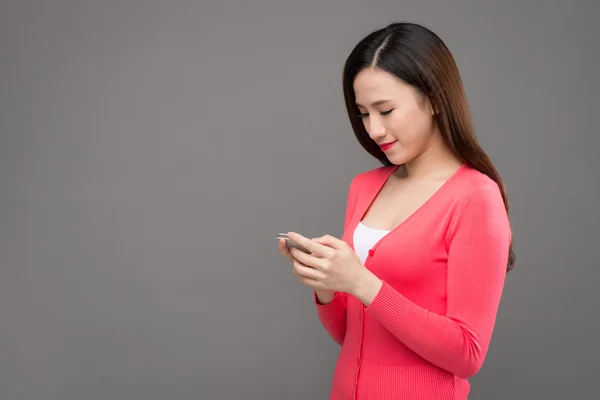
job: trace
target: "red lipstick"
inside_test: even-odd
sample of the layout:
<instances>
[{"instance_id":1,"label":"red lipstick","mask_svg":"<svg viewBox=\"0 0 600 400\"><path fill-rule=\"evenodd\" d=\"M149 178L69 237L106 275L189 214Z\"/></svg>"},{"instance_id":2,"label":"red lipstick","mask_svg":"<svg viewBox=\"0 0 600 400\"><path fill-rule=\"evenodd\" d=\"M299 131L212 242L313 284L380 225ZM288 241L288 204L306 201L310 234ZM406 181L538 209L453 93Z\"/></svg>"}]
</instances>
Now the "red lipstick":
<instances>
[{"instance_id":1,"label":"red lipstick","mask_svg":"<svg viewBox=\"0 0 600 400\"><path fill-rule=\"evenodd\" d=\"M388 150L391 147L397 142L395 141L393 142L385 143L380 145L381 150L384 151Z\"/></svg>"}]
</instances>

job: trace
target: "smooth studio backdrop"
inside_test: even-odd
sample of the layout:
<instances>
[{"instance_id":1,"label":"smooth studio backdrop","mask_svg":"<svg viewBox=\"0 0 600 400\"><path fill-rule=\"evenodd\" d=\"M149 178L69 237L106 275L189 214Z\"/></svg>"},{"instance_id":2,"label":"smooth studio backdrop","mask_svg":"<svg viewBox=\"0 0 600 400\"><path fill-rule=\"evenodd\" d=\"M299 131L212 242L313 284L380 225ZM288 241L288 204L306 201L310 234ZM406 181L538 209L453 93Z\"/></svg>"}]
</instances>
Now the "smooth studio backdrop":
<instances>
[{"instance_id":1,"label":"smooth studio backdrop","mask_svg":"<svg viewBox=\"0 0 600 400\"><path fill-rule=\"evenodd\" d=\"M441 36L455 56L464 79L479 138L500 171L510 195L517 264L507 281L491 349L483 369L472 381L472 399L592 399L600 392L599 369L599 189L596 161L598 146L598 4L593 1L288 1L55 1L5 0L0 13L0 396L1 400L190 399L326 399L338 348L317 321L310 290L300 284L277 251L276 233L294 229L308 236L341 234L348 183L356 173L379 166L360 147L352 134L343 105L341 75L346 56L363 35L397 20L423 23Z\"/></svg>"}]
</instances>

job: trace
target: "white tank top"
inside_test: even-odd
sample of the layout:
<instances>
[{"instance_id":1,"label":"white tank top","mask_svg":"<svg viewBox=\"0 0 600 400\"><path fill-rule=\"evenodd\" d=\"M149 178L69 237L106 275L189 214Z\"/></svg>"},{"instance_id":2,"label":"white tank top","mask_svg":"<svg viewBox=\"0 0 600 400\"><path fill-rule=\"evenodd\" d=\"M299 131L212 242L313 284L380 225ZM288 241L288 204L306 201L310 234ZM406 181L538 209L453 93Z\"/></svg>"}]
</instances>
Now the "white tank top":
<instances>
[{"instance_id":1,"label":"white tank top","mask_svg":"<svg viewBox=\"0 0 600 400\"><path fill-rule=\"evenodd\" d=\"M368 255L370 249L383 237L391 231L385 230L375 229L368 227L361 222L360 221L354 232L353 239L355 251L359 257L362 263L364 264Z\"/></svg>"}]
</instances>

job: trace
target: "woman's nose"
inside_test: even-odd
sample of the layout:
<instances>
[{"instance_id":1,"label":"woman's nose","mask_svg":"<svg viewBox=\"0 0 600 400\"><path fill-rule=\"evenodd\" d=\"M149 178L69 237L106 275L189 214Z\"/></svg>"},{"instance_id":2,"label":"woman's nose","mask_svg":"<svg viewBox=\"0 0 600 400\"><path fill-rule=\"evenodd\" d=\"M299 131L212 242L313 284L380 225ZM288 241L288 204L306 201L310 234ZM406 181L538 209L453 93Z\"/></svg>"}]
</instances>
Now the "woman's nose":
<instances>
[{"instance_id":1,"label":"woman's nose","mask_svg":"<svg viewBox=\"0 0 600 400\"><path fill-rule=\"evenodd\" d=\"M370 122L369 133L370 135L374 140L382 137L385 136L386 132L385 126L382 122L375 118L373 118Z\"/></svg>"}]
</instances>

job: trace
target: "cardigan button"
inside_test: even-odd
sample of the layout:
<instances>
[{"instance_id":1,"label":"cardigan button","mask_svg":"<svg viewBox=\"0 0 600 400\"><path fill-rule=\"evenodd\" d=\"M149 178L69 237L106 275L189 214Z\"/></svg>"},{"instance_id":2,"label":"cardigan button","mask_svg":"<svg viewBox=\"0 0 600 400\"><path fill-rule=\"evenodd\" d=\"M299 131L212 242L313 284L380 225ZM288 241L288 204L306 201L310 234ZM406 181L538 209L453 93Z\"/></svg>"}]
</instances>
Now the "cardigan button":
<instances>
[{"instance_id":1,"label":"cardigan button","mask_svg":"<svg viewBox=\"0 0 600 400\"><path fill-rule=\"evenodd\" d=\"M373 256L374 254L374 250L372 249L371 248L368 252L369 256Z\"/></svg>"}]
</instances>

